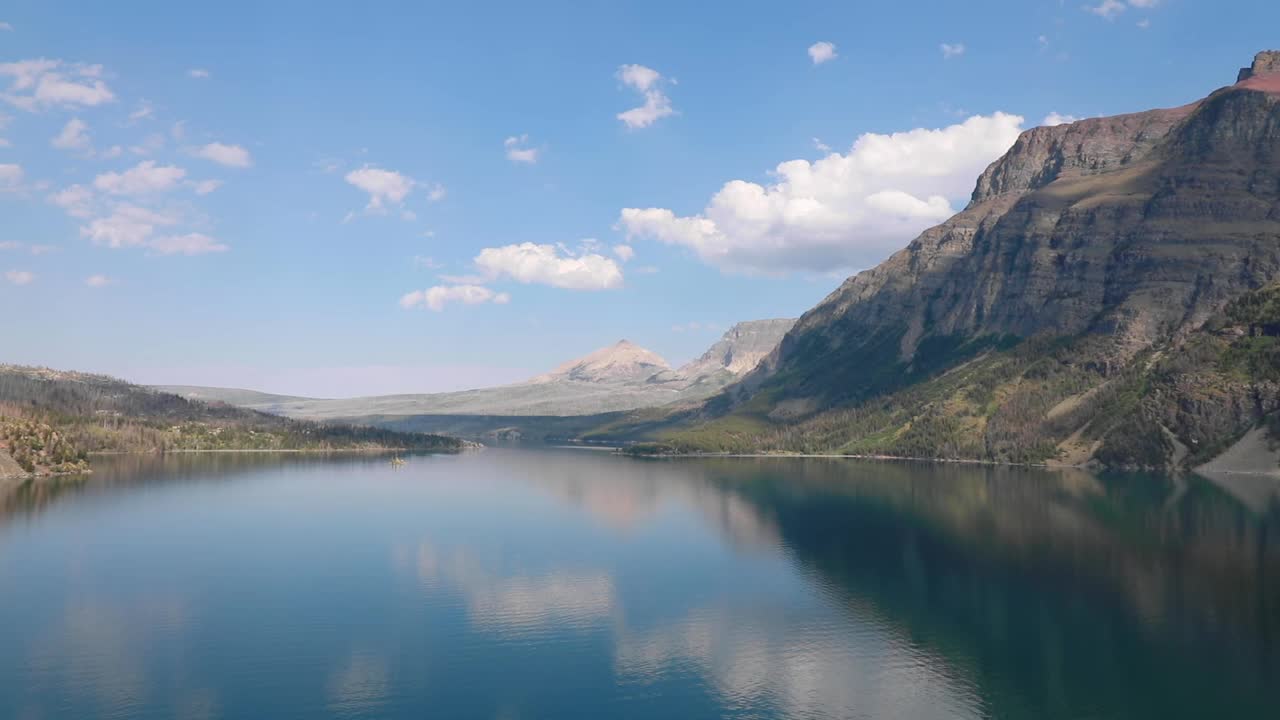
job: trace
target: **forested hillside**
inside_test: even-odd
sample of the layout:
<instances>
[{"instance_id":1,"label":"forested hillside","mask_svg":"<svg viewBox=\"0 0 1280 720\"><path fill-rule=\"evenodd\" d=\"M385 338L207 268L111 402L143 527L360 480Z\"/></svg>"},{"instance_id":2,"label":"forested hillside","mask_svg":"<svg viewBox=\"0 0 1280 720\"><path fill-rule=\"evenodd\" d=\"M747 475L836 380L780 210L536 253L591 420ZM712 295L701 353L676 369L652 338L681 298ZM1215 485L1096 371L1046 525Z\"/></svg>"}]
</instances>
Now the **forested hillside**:
<instances>
[{"instance_id":1,"label":"forested hillside","mask_svg":"<svg viewBox=\"0 0 1280 720\"><path fill-rule=\"evenodd\" d=\"M28 472L77 470L86 453L107 451L148 452L183 450L350 450L387 448L447 452L460 450L464 443L451 437L345 425L333 425L294 420L220 404L205 404L104 376L19 366L0 366L0 448Z\"/></svg>"}]
</instances>

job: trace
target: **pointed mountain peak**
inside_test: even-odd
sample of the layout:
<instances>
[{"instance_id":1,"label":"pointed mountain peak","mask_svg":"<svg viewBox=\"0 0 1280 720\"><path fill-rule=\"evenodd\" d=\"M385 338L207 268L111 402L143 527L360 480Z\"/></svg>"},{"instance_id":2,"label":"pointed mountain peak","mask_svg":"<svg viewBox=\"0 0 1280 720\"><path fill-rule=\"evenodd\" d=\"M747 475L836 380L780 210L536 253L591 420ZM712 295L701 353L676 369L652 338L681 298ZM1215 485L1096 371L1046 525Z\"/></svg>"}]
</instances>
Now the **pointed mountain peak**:
<instances>
[{"instance_id":1,"label":"pointed mountain peak","mask_svg":"<svg viewBox=\"0 0 1280 720\"><path fill-rule=\"evenodd\" d=\"M660 356L623 338L613 345L598 349L585 356L563 363L549 373L534 378L532 382L548 382L562 380L602 383L643 381L657 373L671 369L666 361Z\"/></svg>"}]
</instances>

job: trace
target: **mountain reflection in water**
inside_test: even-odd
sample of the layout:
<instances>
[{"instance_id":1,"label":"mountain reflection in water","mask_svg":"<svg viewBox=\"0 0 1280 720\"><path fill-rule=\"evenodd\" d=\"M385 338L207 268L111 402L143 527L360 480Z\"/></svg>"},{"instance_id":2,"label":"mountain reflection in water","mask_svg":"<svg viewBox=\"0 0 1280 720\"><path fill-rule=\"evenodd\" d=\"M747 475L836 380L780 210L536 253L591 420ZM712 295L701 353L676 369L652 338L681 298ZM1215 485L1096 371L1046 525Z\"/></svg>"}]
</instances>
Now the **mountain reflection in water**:
<instances>
[{"instance_id":1,"label":"mountain reflection in water","mask_svg":"<svg viewBox=\"0 0 1280 720\"><path fill-rule=\"evenodd\" d=\"M0 634L13 640L0 653L0 716L260 716L417 717L428 711L452 717L706 717L1089 718L1257 717L1280 708L1280 656L1274 639L1280 612L1280 504L1243 501L1204 479L1118 476L974 466L803 459L634 460L587 452L489 450L456 457L411 457L406 467L392 470L384 457L235 454L103 458L94 475L26 485L2 500L0 522Z\"/></svg>"}]
</instances>

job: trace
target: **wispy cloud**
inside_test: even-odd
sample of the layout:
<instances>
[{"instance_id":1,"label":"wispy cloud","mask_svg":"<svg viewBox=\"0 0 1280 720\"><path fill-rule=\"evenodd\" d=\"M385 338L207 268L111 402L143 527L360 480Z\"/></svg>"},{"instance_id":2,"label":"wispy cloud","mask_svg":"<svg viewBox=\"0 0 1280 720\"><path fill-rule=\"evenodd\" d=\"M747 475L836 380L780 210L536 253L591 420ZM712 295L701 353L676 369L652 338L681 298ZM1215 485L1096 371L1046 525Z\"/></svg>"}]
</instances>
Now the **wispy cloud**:
<instances>
[{"instance_id":1,"label":"wispy cloud","mask_svg":"<svg viewBox=\"0 0 1280 720\"><path fill-rule=\"evenodd\" d=\"M198 157L208 160L227 167L238 168L247 168L253 165L251 154L243 146L216 142L212 142L194 149L193 154Z\"/></svg>"},{"instance_id":2,"label":"wispy cloud","mask_svg":"<svg viewBox=\"0 0 1280 720\"><path fill-rule=\"evenodd\" d=\"M172 235L159 237L150 241L147 246L153 253L161 255L186 255L190 256L226 252L230 247L202 233L188 233L183 235Z\"/></svg>"},{"instance_id":3,"label":"wispy cloud","mask_svg":"<svg viewBox=\"0 0 1280 720\"><path fill-rule=\"evenodd\" d=\"M35 275L29 271L21 270L10 270L4 273L6 280L12 284L20 286L27 285L34 281Z\"/></svg>"},{"instance_id":4,"label":"wispy cloud","mask_svg":"<svg viewBox=\"0 0 1280 720\"><path fill-rule=\"evenodd\" d=\"M1046 115L1041 124L1044 126L1053 126L1077 122L1080 118L1076 116L1067 114L1062 114L1055 111Z\"/></svg>"},{"instance_id":5,"label":"wispy cloud","mask_svg":"<svg viewBox=\"0 0 1280 720\"><path fill-rule=\"evenodd\" d=\"M50 144L57 149L82 152L90 150L92 143L87 131L88 125L78 118L73 118L66 123L61 131L51 139Z\"/></svg>"},{"instance_id":6,"label":"wispy cloud","mask_svg":"<svg viewBox=\"0 0 1280 720\"><path fill-rule=\"evenodd\" d=\"M149 102L143 99L139 104L135 110L129 114L128 118L131 123L138 122L142 120L151 118L154 113L154 106Z\"/></svg>"},{"instance_id":7,"label":"wispy cloud","mask_svg":"<svg viewBox=\"0 0 1280 720\"><path fill-rule=\"evenodd\" d=\"M107 172L99 175L93 180L93 185L97 190L113 195L130 196L166 192L175 188L186 177L186 170L176 166L162 166L153 161L147 160L123 172Z\"/></svg>"},{"instance_id":8,"label":"wispy cloud","mask_svg":"<svg viewBox=\"0 0 1280 720\"><path fill-rule=\"evenodd\" d=\"M446 286L434 286L425 290L413 291L402 296L399 303L405 309L424 307L437 312L443 311L447 304L455 302L470 305L489 303L498 304L507 304L510 300L509 294L502 292L496 292L486 287L477 285L450 285Z\"/></svg>"},{"instance_id":9,"label":"wispy cloud","mask_svg":"<svg viewBox=\"0 0 1280 720\"><path fill-rule=\"evenodd\" d=\"M1087 5L1083 6L1086 11L1104 18L1104 19L1111 20L1126 10L1127 6L1119 0L1103 0L1098 5Z\"/></svg>"},{"instance_id":10,"label":"wispy cloud","mask_svg":"<svg viewBox=\"0 0 1280 720\"><path fill-rule=\"evenodd\" d=\"M523 134L519 136L508 136L504 141L504 146L507 158L514 163L535 164L538 160L540 152L539 148L528 146L528 134Z\"/></svg>"},{"instance_id":11,"label":"wispy cloud","mask_svg":"<svg viewBox=\"0 0 1280 720\"><path fill-rule=\"evenodd\" d=\"M22 167L15 163L0 163L0 192L11 192L21 189L24 178L24 172Z\"/></svg>"},{"instance_id":12,"label":"wispy cloud","mask_svg":"<svg viewBox=\"0 0 1280 720\"><path fill-rule=\"evenodd\" d=\"M663 89L665 80L659 72L648 67L636 64L629 64L618 67L617 77L624 85L639 92L644 99L643 105L617 114L617 118L630 129L639 129L648 127L661 118L677 114Z\"/></svg>"}]
</instances>

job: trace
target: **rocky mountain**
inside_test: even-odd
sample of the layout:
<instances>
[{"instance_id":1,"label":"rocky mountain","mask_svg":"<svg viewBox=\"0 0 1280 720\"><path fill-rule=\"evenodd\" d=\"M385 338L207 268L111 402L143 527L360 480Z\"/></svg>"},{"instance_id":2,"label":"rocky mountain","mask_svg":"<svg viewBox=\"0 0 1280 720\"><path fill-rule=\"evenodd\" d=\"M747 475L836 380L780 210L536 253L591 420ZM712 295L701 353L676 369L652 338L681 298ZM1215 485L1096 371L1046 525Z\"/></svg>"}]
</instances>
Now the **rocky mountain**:
<instances>
[{"instance_id":1,"label":"rocky mountain","mask_svg":"<svg viewBox=\"0 0 1280 720\"><path fill-rule=\"evenodd\" d=\"M513 385L445 393L393 395L330 400L280 396L243 390L189 386L168 386L161 388L188 397L220 401L265 412L304 419L339 420L401 426L403 418L417 416L578 416L701 401L740 378L773 349L794 320L769 320L740 323L729 329L701 358L674 371L662 357L625 339L558 366L552 371Z\"/></svg>"},{"instance_id":2,"label":"rocky mountain","mask_svg":"<svg viewBox=\"0 0 1280 720\"><path fill-rule=\"evenodd\" d=\"M769 319L741 322L732 327L700 357L681 367L677 373L684 378L704 377L725 370L734 375L741 375L752 370L777 347L780 340L795 323L795 319Z\"/></svg>"},{"instance_id":3,"label":"rocky mountain","mask_svg":"<svg viewBox=\"0 0 1280 720\"><path fill-rule=\"evenodd\" d=\"M1151 375L1201 337L1229 303L1280 279L1280 52L1263 52L1232 84L1188 105L1029 130L978 178L969 206L948 221L925 232L879 266L852 277L801 318L774 351L745 379L711 401L690 427L668 435L666 440L704 448L735 447L853 451L1018 461L1095 460L1121 465L1172 465L1203 458L1193 448L1238 437L1274 409L1274 390L1245 370L1217 401L1236 419L1170 419L1171 407L1191 401L1195 388L1161 384ZM1201 360L1216 369L1229 344Z\"/></svg>"}]
</instances>

